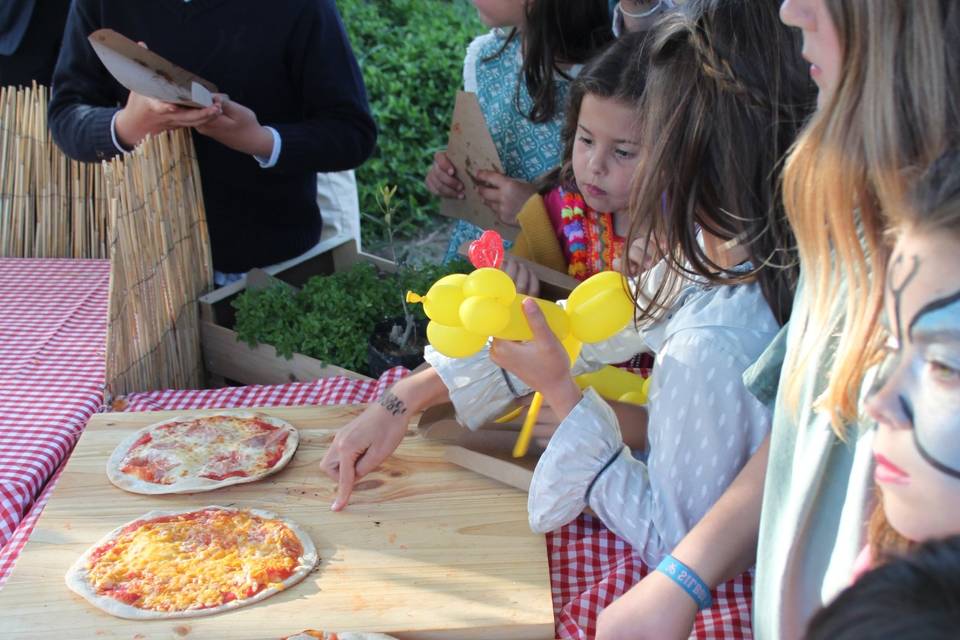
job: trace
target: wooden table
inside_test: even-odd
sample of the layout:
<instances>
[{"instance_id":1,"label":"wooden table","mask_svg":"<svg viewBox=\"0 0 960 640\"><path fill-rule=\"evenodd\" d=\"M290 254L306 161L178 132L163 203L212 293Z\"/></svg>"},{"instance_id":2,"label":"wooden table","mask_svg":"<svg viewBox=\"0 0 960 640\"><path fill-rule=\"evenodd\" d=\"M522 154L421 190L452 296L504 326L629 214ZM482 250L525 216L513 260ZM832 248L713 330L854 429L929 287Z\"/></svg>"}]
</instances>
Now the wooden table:
<instances>
[{"instance_id":1,"label":"wooden table","mask_svg":"<svg viewBox=\"0 0 960 640\"><path fill-rule=\"evenodd\" d=\"M304 629L381 631L403 639L426 638L553 638L553 615L544 538L528 531L525 494L443 461L442 447L411 432L391 459L357 484L349 509L338 514L328 510L334 496L334 483L319 475L318 463L337 429L363 408L354 406L263 409L268 413L288 420L301 430L301 445L287 469L260 482L185 496L140 496L115 489L105 477L105 462L115 445L133 430L177 414L166 412L101 414L93 416L0 597L0 636L19 638L203 638L257 639L276 638ZM258 604L214 616L166 621L127 621L102 613L65 588L63 576L76 557L110 529L156 508L200 507L212 504L258 507L293 518L310 533L321 557L319 569L303 582Z\"/></svg>"}]
</instances>

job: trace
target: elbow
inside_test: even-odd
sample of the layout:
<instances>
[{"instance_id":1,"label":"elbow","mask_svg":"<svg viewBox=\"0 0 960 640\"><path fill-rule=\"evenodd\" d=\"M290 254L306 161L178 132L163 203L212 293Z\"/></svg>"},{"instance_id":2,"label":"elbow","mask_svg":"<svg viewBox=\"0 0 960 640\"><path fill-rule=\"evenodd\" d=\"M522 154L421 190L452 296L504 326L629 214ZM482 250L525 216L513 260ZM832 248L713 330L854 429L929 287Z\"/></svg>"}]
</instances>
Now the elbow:
<instances>
[{"instance_id":1,"label":"elbow","mask_svg":"<svg viewBox=\"0 0 960 640\"><path fill-rule=\"evenodd\" d=\"M80 131L84 124L83 116L86 115L81 107L61 104L54 99L48 108L48 128L54 142L59 149L70 159L82 162L97 162L103 160L106 156L99 156L93 144L87 145L82 143L83 135Z\"/></svg>"},{"instance_id":2,"label":"elbow","mask_svg":"<svg viewBox=\"0 0 960 640\"><path fill-rule=\"evenodd\" d=\"M377 128L369 116L360 120L353 120L348 123L350 135L341 142L339 159L334 166L316 167L317 171L344 171L357 169L367 160L371 157L376 146L377 136Z\"/></svg>"},{"instance_id":3,"label":"elbow","mask_svg":"<svg viewBox=\"0 0 960 640\"><path fill-rule=\"evenodd\" d=\"M48 108L47 118L48 122L48 128L54 142L59 149L70 158L74 160L84 160L82 158L77 157L76 151L70 143L69 139L65 134L63 111L57 108L57 104L53 101Z\"/></svg>"},{"instance_id":4,"label":"elbow","mask_svg":"<svg viewBox=\"0 0 960 640\"><path fill-rule=\"evenodd\" d=\"M531 531L538 534L545 534L562 526L562 523L556 524L547 512L536 512L530 508L528 515L528 521Z\"/></svg>"},{"instance_id":5,"label":"elbow","mask_svg":"<svg viewBox=\"0 0 960 640\"><path fill-rule=\"evenodd\" d=\"M584 510L586 506L584 502L571 494L560 492L552 492L543 488L543 478L538 476L536 471L531 483L528 501L528 522L531 530L536 533L543 534L556 530L577 518Z\"/></svg>"},{"instance_id":6,"label":"elbow","mask_svg":"<svg viewBox=\"0 0 960 640\"><path fill-rule=\"evenodd\" d=\"M351 168L357 168L372 156L375 148L378 136L377 128L371 117L367 116L357 127L357 136L353 162L354 166Z\"/></svg>"}]
</instances>

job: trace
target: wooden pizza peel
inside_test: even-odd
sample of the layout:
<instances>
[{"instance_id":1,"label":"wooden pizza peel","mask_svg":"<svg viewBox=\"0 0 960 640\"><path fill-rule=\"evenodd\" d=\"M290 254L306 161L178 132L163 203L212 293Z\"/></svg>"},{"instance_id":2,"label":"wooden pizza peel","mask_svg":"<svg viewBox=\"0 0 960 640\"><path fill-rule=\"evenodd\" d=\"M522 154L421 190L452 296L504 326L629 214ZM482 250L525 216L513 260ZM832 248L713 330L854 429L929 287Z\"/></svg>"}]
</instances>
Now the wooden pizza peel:
<instances>
[{"instance_id":1,"label":"wooden pizza peel","mask_svg":"<svg viewBox=\"0 0 960 640\"><path fill-rule=\"evenodd\" d=\"M364 408L360 406L273 408L262 411L290 422L301 431L301 445L288 468L264 480L201 494L148 496L126 493L109 484L104 466L115 445L134 430L184 412L95 414L82 435L8 581L0 591L0 636L14 638L137 638L228 638L240 640L280 638L306 628L384 632L402 639L553 638L552 604L544 538L528 530L525 494L445 461L443 444L430 441L411 429L394 455L356 485L349 507L339 514L329 511L336 486L319 472L319 463L336 431ZM293 519L309 533L321 555L318 569L297 586L249 607L206 617L153 621L122 620L102 612L65 588L64 574L77 557L106 532L153 509L202 507L213 504L261 508Z\"/></svg>"},{"instance_id":2,"label":"wooden pizza peel","mask_svg":"<svg viewBox=\"0 0 960 640\"><path fill-rule=\"evenodd\" d=\"M520 458L512 458L512 451L522 424L522 415L516 419L502 424L490 423L474 432L456 422L453 405L446 403L431 408L424 412L419 422L418 430L425 438L445 444L444 458L448 461L492 479L525 492L529 490L533 472L542 450L534 440L529 448L527 454Z\"/></svg>"},{"instance_id":3,"label":"wooden pizza peel","mask_svg":"<svg viewBox=\"0 0 960 640\"><path fill-rule=\"evenodd\" d=\"M219 91L214 84L174 64L166 59L113 30L104 28L95 31L88 36L88 40L101 61L114 78L127 89L165 102L200 108L213 105L213 94Z\"/></svg>"}]
</instances>

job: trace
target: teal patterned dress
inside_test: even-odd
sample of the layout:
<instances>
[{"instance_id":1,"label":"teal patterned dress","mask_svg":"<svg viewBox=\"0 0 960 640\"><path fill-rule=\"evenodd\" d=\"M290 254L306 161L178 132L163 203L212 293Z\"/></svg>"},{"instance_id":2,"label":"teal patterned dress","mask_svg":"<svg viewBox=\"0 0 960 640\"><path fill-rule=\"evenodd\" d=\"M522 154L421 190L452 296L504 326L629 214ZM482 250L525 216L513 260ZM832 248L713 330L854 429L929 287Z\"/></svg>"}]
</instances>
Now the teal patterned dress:
<instances>
[{"instance_id":1,"label":"teal patterned dress","mask_svg":"<svg viewBox=\"0 0 960 640\"><path fill-rule=\"evenodd\" d=\"M525 117L534 104L521 77L522 63L520 37L514 38L498 56L497 53L504 44L506 33L494 30L475 39L468 48L464 66L464 90L475 92L507 176L526 181L532 181L560 164L562 152L561 132L570 81L559 74L554 78L558 107L552 121L536 125ZM463 242L478 238L482 230L463 220L457 222L444 261L452 259ZM572 77L580 68L575 68L568 72ZM516 99L518 83L519 87L519 110Z\"/></svg>"}]
</instances>

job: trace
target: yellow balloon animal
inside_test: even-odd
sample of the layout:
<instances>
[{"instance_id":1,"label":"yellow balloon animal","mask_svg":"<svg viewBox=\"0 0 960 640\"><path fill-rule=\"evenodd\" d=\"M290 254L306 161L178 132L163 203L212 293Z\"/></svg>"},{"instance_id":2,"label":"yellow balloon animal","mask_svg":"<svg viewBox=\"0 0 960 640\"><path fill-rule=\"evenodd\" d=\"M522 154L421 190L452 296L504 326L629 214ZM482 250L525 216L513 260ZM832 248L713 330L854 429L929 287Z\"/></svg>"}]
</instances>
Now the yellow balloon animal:
<instances>
[{"instance_id":1,"label":"yellow balloon animal","mask_svg":"<svg viewBox=\"0 0 960 640\"><path fill-rule=\"evenodd\" d=\"M423 304L425 314L431 319L426 332L431 345L447 357L460 358L474 354L482 348L490 337L519 341L532 339L532 334L522 310L522 303L528 296L517 294L514 283L505 272L492 268L480 268L468 275L456 274L446 276L437 281L424 297L408 291L407 302ZM634 306L627 292L623 276L616 272L608 271L597 274L577 286L572 292L565 309L555 303L535 298L550 327L559 340L564 343L573 358L582 343L593 343L607 339L623 329L632 318Z\"/></svg>"},{"instance_id":2,"label":"yellow balloon animal","mask_svg":"<svg viewBox=\"0 0 960 640\"><path fill-rule=\"evenodd\" d=\"M498 269L486 267L477 269L469 275L459 274L448 275L437 281L424 296L408 291L407 302L422 303L429 322L426 336L433 347L448 357L461 358L478 353L490 337L518 341L530 340L533 336L522 309L522 303L528 296L517 294L512 278ZM625 278L617 272L609 271L596 274L583 282L572 291L565 309L552 302L534 298L544 315L548 325L567 350L571 363L576 359L583 343L594 343L608 339L627 326L633 317L634 303L628 293ZM642 380L629 374L635 381L626 390L624 378L605 369L593 374L594 380L588 383L603 394L602 389L612 388L618 390L615 398L630 401L645 400L645 388ZM542 399L538 393L532 403L513 454L518 457L525 454Z\"/></svg>"}]
</instances>

